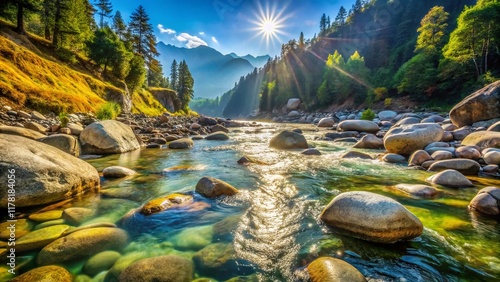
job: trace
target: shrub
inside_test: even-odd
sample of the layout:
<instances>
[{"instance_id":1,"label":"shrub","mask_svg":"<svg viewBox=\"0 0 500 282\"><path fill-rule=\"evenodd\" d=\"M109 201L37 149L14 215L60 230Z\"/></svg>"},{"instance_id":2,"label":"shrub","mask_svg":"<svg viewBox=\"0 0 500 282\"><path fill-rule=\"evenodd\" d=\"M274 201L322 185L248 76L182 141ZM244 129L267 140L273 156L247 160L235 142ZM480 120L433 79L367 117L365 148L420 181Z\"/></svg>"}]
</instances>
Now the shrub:
<instances>
[{"instance_id":1,"label":"shrub","mask_svg":"<svg viewBox=\"0 0 500 282\"><path fill-rule=\"evenodd\" d=\"M107 120L114 119L120 114L121 110L121 108L119 104L112 102L107 102L101 106L96 112L96 117L100 120Z\"/></svg>"},{"instance_id":2,"label":"shrub","mask_svg":"<svg viewBox=\"0 0 500 282\"><path fill-rule=\"evenodd\" d=\"M375 117L376 116L374 112L369 108L364 111L363 112L361 116L361 119L364 120L373 120Z\"/></svg>"},{"instance_id":3,"label":"shrub","mask_svg":"<svg viewBox=\"0 0 500 282\"><path fill-rule=\"evenodd\" d=\"M391 106L392 104L392 98L386 98L384 101L384 106L387 107Z\"/></svg>"},{"instance_id":4,"label":"shrub","mask_svg":"<svg viewBox=\"0 0 500 282\"><path fill-rule=\"evenodd\" d=\"M69 123L69 119L66 112L60 112L58 116L58 118L61 124L61 127L67 127L68 123Z\"/></svg>"},{"instance_id":5,"label":"shrub","mask_svg":"<svg viewBox=\"0 0 500 282\"><path fill-rule=\"evenodd\" d=\"M379 101L383 99L387 96L388 92L387 88L384 87L380 87L373 90L375 97L375 101Z\"/></svg>"}]
</instances>

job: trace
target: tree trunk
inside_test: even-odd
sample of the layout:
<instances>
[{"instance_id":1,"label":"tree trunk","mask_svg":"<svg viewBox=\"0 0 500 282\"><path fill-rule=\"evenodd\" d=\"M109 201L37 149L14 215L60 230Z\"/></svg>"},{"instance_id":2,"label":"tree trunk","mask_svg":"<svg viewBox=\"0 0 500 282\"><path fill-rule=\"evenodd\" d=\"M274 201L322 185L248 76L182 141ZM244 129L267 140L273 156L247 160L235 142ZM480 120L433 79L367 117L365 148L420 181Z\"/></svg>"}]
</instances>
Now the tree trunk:
<instances>
[{"instance_id":1,"label":"tree trunk","mask_svg":"<svg viewBox=\"0 0 500 282\"><path fill-rule=\"evenodd\" d=\"M18 3L17 18L17 23L16 32L18 32L20 34L25 34L26 32L24 28L24 8L23 4L19 1Z\"/></svg>"},{"instance_id":2,"label":"tree trunk","mask_svg":"<svg viewBox=\"0 0 500 282\"><path fill-rule=\"evenodd\" d=\"M52 43L54 47L58 47L59 43L60 30L61 10L61 5L60 0L57 0L55 4L56 6L56 11L54 19L54 27L53 34Z\"/></svg>"}]
</instances>

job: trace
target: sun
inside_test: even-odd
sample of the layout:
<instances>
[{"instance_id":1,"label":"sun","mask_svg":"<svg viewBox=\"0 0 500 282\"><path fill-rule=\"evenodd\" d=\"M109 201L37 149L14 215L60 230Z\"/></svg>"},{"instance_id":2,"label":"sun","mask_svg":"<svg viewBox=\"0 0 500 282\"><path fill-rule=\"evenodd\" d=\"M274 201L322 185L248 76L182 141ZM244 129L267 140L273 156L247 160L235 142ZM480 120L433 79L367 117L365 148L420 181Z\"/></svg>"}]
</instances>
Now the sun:
<instances>
[{"instance_id":1,"label":"sun","mask_svg":"<svg viewBox=\"0 0 500 282\"><path fill-rule=\"evenodd\" d=\"M260 2L258 2L258 10L254 13L255 18L249 21L255 26L252 30L256 31L255 38L260 36L262 41L265 41L267 46L274 44L281 41L280 35L285 35L285 32L283 30L286 26L286 21L292 16L289 14L285 14L286 6L282 6L280 10L276 4L272 7L266 6L265 8L260 5Z\"/></svg>"}]
</instances>

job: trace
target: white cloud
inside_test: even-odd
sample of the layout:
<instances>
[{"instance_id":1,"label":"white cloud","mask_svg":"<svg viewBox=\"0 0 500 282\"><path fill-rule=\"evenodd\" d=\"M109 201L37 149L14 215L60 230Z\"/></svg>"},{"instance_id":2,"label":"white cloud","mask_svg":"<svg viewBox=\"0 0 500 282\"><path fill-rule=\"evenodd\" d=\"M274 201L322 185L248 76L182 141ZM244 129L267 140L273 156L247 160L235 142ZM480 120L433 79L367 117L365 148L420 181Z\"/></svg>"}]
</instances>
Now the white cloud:
<instances>
[{"instance_id":1,"label":"white cloud","mask_svg":"<svg viewBox=\"0 0 500 282\"><path fill-rule=\"evenodd\" d=\"M175 34L176 34L176 31L172 29L167 28L163 28L165 27L161 24L158 24L157 26L160 31L160 33Z\"/></svg>"},{"instance_id":2,"label":"white cloud","mask_svg":"<svg viewBox=\"0 0 500 282\"><path fill-rule=\"evenodd\" d=\"M175 37L180 42L185 42L187 48L195 48L202 45L204 46L208 46L208 44L200 38L196 36L191 35L187 33L182 33Z\"/></svg>"},{"instance_id":3,"label":"white cloud","mask_svg":"<svg viewBox=\"0 0 500 282\"><path fill-rule=\"evenodd\" d=\"M205 35L205 32L199 32L199 35L203 35L201 36Z\"/></svg>"},{"instance_id":4,"label":"white cloud","mask_svg":"<svg viewBox=\"0 0 500 282\"><path fill-rule=\"evenodd\" d=\"M211 39L213 41L211 42L218 43L218 41L213 35Z\"/></svg>"}]
</instances>

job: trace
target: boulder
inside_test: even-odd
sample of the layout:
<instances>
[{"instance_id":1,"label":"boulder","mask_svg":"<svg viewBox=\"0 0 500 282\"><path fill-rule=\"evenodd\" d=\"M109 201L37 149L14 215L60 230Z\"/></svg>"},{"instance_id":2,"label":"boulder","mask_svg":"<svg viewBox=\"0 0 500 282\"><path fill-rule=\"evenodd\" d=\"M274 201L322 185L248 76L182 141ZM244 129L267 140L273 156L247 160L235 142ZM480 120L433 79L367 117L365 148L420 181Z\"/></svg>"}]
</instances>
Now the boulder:
<instances>
[{"instance_id":1,"label":"boulder","mask_svg":"<svg viewBox=\"0 0 500 282\"><path fill-rule=\"evenodd\" d=\"M104 251L93 256L86 262L83 268L83 272L93 277L94 276L103 271L106 271L111 268L114 264L121 256L120 252L112 251Z\"/></svg>"},{"instance_id":2,"label":"boulder","mask_svg":"<svg viewBox=\"0 0 500 282\"><path fill-rule=\"evenodd\" d=\"M62 217L63 211L61 210L48 210L50 211L45 211L33 213L28 217L30 220L38 222L43 222L55 220L59 219Z\"/></svg>"},{"instance_id":3,"label":"boulder","mask_svg":"<svg viewBox=\"0 0 500 282\"><path fill-rule=\"evenodd\" d=\"M71 207L66 209L65 209L62 215L62 218L68 223L77 226L84 222L86 220L93 216L94 216L96 211L92 209L80 207Z\"/></svg>"},{"instance_id":4,"label":"boulder","mask_svg":"<svg viewBox=\"0 0 500 282\"><path fill-rule=\"evenodd\" d=\"M332 118L322 118L318 123L317 127L323 127L330 128L334 126L335 122Z\"/></svg>"},{"instance_id":5,"label":"boulder","mask_svg":"<svg viewBox=\"0 0 500 282\"><path fill-rule=\"evenodd\" d=\"M107 178L121 178L136 174L136 172L135 171L125 167L117 166L112 166L110 167L106 167L102 172L104 177Z\"/></svg>"},{"instance_id":6,"label":"boulder","mask_svg":"<svg viewBox=\"0 0 500 282\"><path fill-rule=\"evenodd\" d=\"M225 127L219 124L217 124L211 127L211 129L212 132L218 132L220 131L225 133L229 133L229 129L228 129Z\"/></svg>"},{"instance_id":7,"label":"boulder","mask_svg":"<svg viewBox=\"0 0 500 282\"><path fill-rule=\"evenodd\" d=\"M368 159L372 160L373 158L368 154L362 152L354 151L349 151L341 156L342 159L348 159L357 158L364 159Z\"/></svg>"},{"instance_id":8,"label":"boulder","mask_svg":"<svg viewBox=\"0 0 500 282\"><path fill-rule=\"evenodd\" d=\"M307 271L309 275L311 282L355 282L365 282L366 280L364 276L352 265L342 260L330 257L321 257L311 262L307 267Z\"/></svg>"},{"instance_id":9,"label":"boulder","mask_svg":"<svg viewBox=\"0 0 500 282\"><path fill-rule=\"evenodd\" d=\"M215 178L209 177L202 177L198 182L196 186L196 192L197 192L205 197L211 198L221 196L231 196L237 194L238 190L229 184L221 180Z\"/></svg>"},{"instance_id":10,"label":"boulder","mask_svg":"<svg viewBox=\"0 0 500 282\"><path fill-rule=\"evenodd\" d=\"M291 111L288 113L288 117L292 118L299 117L300 115L300 113L299 112L294 110L295 111Z\"/></svg>"},{"instance_id":11,"label":"boulder","mask_svg":"<svg viewBox=\"0 0 500 282\"><path fill-rule=\"evenodd\" d=\"M461 158L474 160L478 160L481 158L481 154L478 149L474 146L461 146L463 147L459 147L455 150L455 154L457 158Z\"/></svg>"},{"instance_id":12,"label":"boulder","mask_svg":"<svg viewBox=\"0 0 500 282\"><path fill-rule=\"evenodd\" d=\"M320 219L328 225L343 234L364 240L381 243L393 243L402 240L407 240L412 239L421 235L423 230L423 226L419 219L416 217L402 205L393 199L380 195L374 193L361 191L363 192L349 192L343 193L334 198L327 206L320 215Z\"/></svg>"},{"instance_id":13,"label":"boulder","mask_svg":"<svg viewBox=\"0 0 500 282\"><path fill-rule=\"evenodd\" d=\"M464 175L457 171L452 169L448 169L432 176L426 179L426 181L430 183L437 184L449 187L459 188L464 187L472 187L474 186Z\"/></svg>"},{"instance_id":14,"label":"boulder","mask_svg":"<svg viewBox=\"0 0 500 282\"><path fill-rule=\"evenodd\" d=\"M491 187L486 187L480 190L476 196L472 199L469 205L469 209L488 215L492 215L496 216L500 215L500 188L489 186Z\"/></svg>"},{"instance_id":15,"label":"boulder","mask_svg":"<svg viewBox=\"0 0 500 282\"><path fill-rule=\"evenodd\" d=\"M394 126L397 127L404 125L409 125L416 124L420 123L421 119L422 118L416 117L406 117L397 122Z\"/></svg>"},{"instance_id":16,"label":"boulder","mask_svg":"<svg viewBox=\"0 0 500 282\"><path fill-rule=\"evenodd\" d=\"M443 135L443 129L438 124L432 123L420 123L422 124L405 125L398 127L394 127L385 134L384 139L384 146L388 152L404 155L409 155L416 151L425 148L429 143L440 141Z\"/></svg>"},{"instance_id":17,"label":"boulder","mask_svg":"<svg viewBox=\"0 0 500 282\"><path fill-rule=\"evenodd\" d=\"M206 140L217 140L221 141L228 140L229 138L229 137L225 132L219 131L214 133L213 133L205 137Z\"/></svg>"},{"instance_id":18,"label":"boulder","mask_svg":"<svg viewBox=\"0 0 500 282\"><path fill-rule=\"evenodd\" d=\"M486 148L500 148L500 132L492 131L480 131L478 132L474 132L469 135L463 140L461 144L465 146L477 146L482 150Z\"/></svg>"},{"instance_id":19,"label":"boulder","mask_svg":"<svg viewBox=\"0 0 500 282\"><path fill-rule=\"evenodd\" d=\"M31 130L39 132L43 134L45 134L47 132L47 128L44 126L38 123L34 122L29 122L25 124L24 123L24 127Z\"/></svg>"},{"instance_id":20,"label":"boulder","mask_svg":"<svg viewBox=\"0 0 500 282\"><path fill-rule=\"evenodd\" d=\"M50 265L48 266L44 266L33 269L14 278L9 281L14 282L30 282L34 281L41 282L51 282L55 281L62 282L72 282L73 280L71 273L61 266Z\"/></svg>"},{"instance_id":21,"label":"boulder","mask_svg":"<svg viewBox=\"0 0 500 282\"><path fill-rule=\"evenodd\" d=\"M81 147L80 149L80 144L77 138L73 136L64 134L54 134L56 135L51 135L47 137L44 137L38 140L39 141L57 148L63 151L76 157L80 156Z\"/></svg>"},{"instance_id":22,"label":"boulder","mask_svg":"<svg viewBox=\"0 0 500 282\"><path fill-rule=\"evenodd\" d=\"M56 240L43 248L39 253L37 259L37 263L40 265L47 265L67 262L73 260L89 257L106 250L118 250L124 247L128 240L128 234L123 230L118 228L102 227L81 230L70 234L62 238Z\"/></svg>"},{"instance_id":23,"label":"boulder","mask_svg":"<svg viewBox=\"0 0 500 282\"><path fill-rule=\"evenodd\" d=\"M16 135L18 136L25 137L31 139L39 139L45 137L46 137L46 135L36 131L29 129L21 127L9 126L2 126L4 125L0 126L0 134Z\"/></svg>"},{"instance_id":24,"label":"boulder","mask_svg":"<svg viewBox=\"0 0 500 282\"><path fill-rule=\"evenodd\" d=\"M362 120L345 120L347 121L342 121L336 128L340 131L353 131L362 132L373 133L377 133L380 129L376 123L372 121Z\"/></svg>"},{"instance_id":25,"label":"boulder","mask_svg":"<svg viewBox=\"0 0 500 282\"><path fill-rule=\"evenodd\" d=\"M79 136L84 129L81 125L73 123L68 123L67 128L69 128L71 132L72 136L73 135Z\"/></svg>"},{"instance_id":26,"label":"boulder","mask_svg":"<svg viewBox=\"0 0 500 282\"><path fill-rule=\"evenodd\" d=\"M191 139L187 138L182 138L173 141L170 143L169 144L169 148L172 149L186 149L190 148L194 146L194 142Z\"/></svg>"},{"instance_id":27,"label":"boulder","mask_svg":"<svg viewBox=\"0 0 500 282\"><path fill-rule=\"evenodd\" d=\"M432 158L426 151L422 150L417 150L410 156L409 160L409 164L410 166L415 165L419 166L423 164L423 163L432 159Z\"/></svg>"},{"instance_id":28,"label":"boulder","mask_svg":"<svg viewBox=\"0 0 500 282\"><path fill-rule=\"evenodd\" d=\"M31 114L31 118L33 119L40 120L46 120L46 117L42 114L37 111L33 111Z\"/></svg>"},{"instance_id":29,"label":"boulder","mask_svg":"<svg viewBox=\"0 0 500 282\"><path fill-rule=\"evenodd\" d=\"M500 117L500 81L497 81L475 92L464 99L453 108L450 112L450 118L453 123L459 127L472 124L478 121L486 120Z\"/></svg>"},{"instance_id":30,"label":"boulder","mask_svg":"<svg viewBox=\"0 0 500 282\"><path fill-rule=\"evenodd\" d=\"M190 129L193 130L199 130L201 127L201 125L197 123L193 123L190 125Z\"/></svg>"},{"instance_id":31,"label":"boulder","mask_svg":"<svg viewBox=\"0 0 500 282\"><path fill-rule=\"evenodd\" d=\"M378 113L378 116L381 121L389 121L393 119L397 116L397 113L393 111L387 110L386 110Z\"/></svg>"},{"instance_id":32,"label":"boulder","mask_svg":"<svg viewBox=\"0 0 500 282\"><path fill-rule=\"evenodd\" d=\"M456 159L441 160L434 163L429 167L428 171L441 171L449 169L455 170L465 175L477 175L481 168L480 164L473 160L465 159L458 159L454 158Z\"/></svg>"},{"instance_id":33,"label":"boulder","mask_svg":"<svg viewBox=\"0 0 500 282\"><path fill-rule=\"evenodd\" d=\"M296 98L292 98L288 100L287 105L287 109L290 110L294 110L298 108L301 102L300 99Z\"/></svg>"},{"instance_id":34,"label":"boulder","mask_svg":"<svg viewBox=\"0 0 500 282\"><path fill-rule=\"evenodd\" d=\"M217 120L213 118L209 117L201 116L198 121L199 124L203 126L210 126L215 125L217 124Z\"/></svg>"},{"instance_id":35,"label":"boulder","mask_svg":"<svg viewBox=\"0 0 500 282\"><path fill-rule=\"evenodd\" d=\"M185 258L173 255L169 255L165 256L162 256L138 260L126 268L119 276L119 282L136 282L141 281L170 282L189 282L193 280L194 276L194 266L192 261Z\"/></svg>"},{"instance_id":36,"label":"boulder","mask_svg":"<svg viewBox=\"0 0 500 282\"><path fill-rule=\"evenodd\" d=\"M407 159L403 156L398 154L391 153L387 153L382 157L382 161L389 163L401 164L406 163L407 163Z\"/></svg>"},{"instance_id":37,"label":"boulder","mask_svg":"<svg viewBox=\"0 0 500 282\"><path fill-rule=\"evenodd\" d=\"M469 126L465 126L465 127L460 128L453 131L452 132L452 133L454 140L463 140L472 132L470 127Z\"/></svg>"},{"instance_id":38,"label":"boulder","mask_svg":"<svg viewBox=\"0 0 500 282\"><path fill-rule=\"evenodd\" d=\"M131 128L123 123L113 120L107 120L99 122L95 122L86 127L81 133L79 138L81 142L82 150L84 154L111 154L129 152L140 148L140 145L134 133Z\"/></svg>"},{"instance_id":39,"label":"boulder","mask_svg":"<svg viewBox=\"0 0 500 282\"><path fill-rule=\"evenodd\" d=\"M368 134L364 136L354 145L353 149L354 148L367 149L382 149L384 148L384 144L383 140L379 138L372 134Z\"/></svg>"},{"instance_id":40,"label":"boulder","mask_svg":"<svg viewBox=\"0 0 500 282\"><path fill-rule=\"evenodd\" d=\"M13 171L16 179L15 200L16 207L32 206L50 203L66 199L82 193L86 191L98 191L100 179L97 170L91 165L52 146L22 137L13 135L0 134L0 171L6 172L0 174L0 183L8 184L8 171ZM9 185L0 185L0 192L3 195L8 195ZM0 197L0 207L7 208L7 197Z\"/></svg>"},{"instance_id":41,"label":"boulder","mask_svg":"<svg viewBox=\"0 0 500 282\"><path fill-rule=\"evenodd\" d=\"M278 149L306 149L308 148L308 144L304 136L301 134L295 132L287 131L283 131L276 136L271 139L270 142L270 147Z\"/></svg>"},{"instance_id":42,"label":"boulder","mask_svg":"<svg viewBox=\"0 0 500 282\"><path fill-rule=\"evenodd\" d=\"M399 184L393 187L395 188L395 189L402 192L410 195L416 197L425 198L429 198L433 197L439 193L440 192L436 189L432 187L425 185Z\"/></svg>"}]
</instances>

